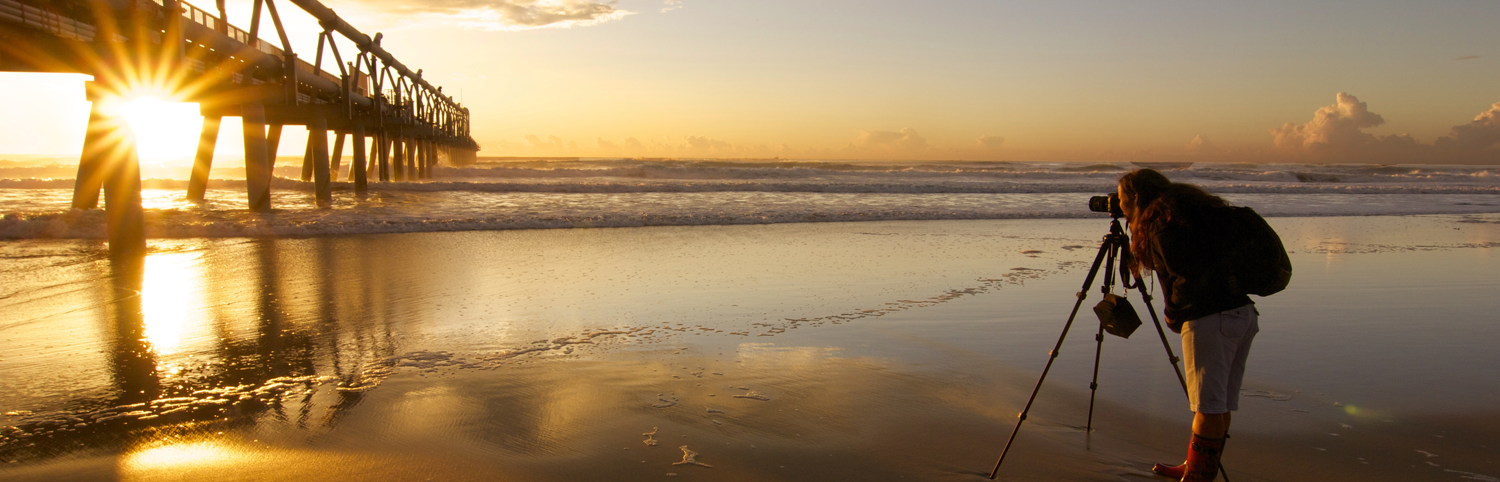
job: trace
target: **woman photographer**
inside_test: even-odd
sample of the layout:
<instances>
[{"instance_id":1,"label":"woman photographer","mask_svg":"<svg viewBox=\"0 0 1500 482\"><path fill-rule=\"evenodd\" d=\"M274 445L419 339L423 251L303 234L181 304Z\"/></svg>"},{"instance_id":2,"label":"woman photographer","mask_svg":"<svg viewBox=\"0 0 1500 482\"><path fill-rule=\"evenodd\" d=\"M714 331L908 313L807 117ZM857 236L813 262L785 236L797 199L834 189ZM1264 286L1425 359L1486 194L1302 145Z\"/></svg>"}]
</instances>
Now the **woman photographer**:
<instances>
[{"instance_id":1,"label":"woman photographer","mask_svg":"<svg viewBox=\"0 0 1500 482\"><path fill-rule=\"evenodd\" d=\"M1183 481L1212 481L1216 476L1232 412L1238 409L1239 391L1251 343L1258 331L1257 312L1248 296L1231 288L1228 258L1213 246L1223 246L1217 216L1228 203L1196 186L1172 182L1156 170L1140 169L1122 176L1117 189L1132 236L1130 249L1135 259L1134 269L1146 268L1155 271L1163 292L1168 327L1181 334L1190 407L1195 414L1187 460L1179 466L1155 465L1152 472Z\"/></svg>"}]
</instances>

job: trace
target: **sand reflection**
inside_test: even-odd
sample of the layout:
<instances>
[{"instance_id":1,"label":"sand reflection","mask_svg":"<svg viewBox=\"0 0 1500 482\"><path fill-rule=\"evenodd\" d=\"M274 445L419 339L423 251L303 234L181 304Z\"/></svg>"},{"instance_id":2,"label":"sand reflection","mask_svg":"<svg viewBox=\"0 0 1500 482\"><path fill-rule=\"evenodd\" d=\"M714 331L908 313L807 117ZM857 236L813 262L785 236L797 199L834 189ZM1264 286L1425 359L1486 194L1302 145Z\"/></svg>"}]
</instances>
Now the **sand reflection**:
<instances>
[{"instance_id":1,"label":"sand reflection","mask_svg":"<svg viewBox=\"0 0 1500 482\"><path fill-rule=\"evenodd\" d=\"M147 256L145 260L141 294L142 317L144 324L144 335L154 354L161 355L173 355L179 351L186 331L204 332L205 320L197 314L202 310L198 303L201 298L201 282L203 275L199 261L200 253L166 253Z\"/></svg>"},{"instance_id":2,"label":"sand reflection","mask_svg":"<svg viewBox=\"0 0 1500 482\"><path fill-rule=\"evenodd\" d=\"M249 457L232 448L223 445L206 442L187 442L189 443L169 444L143 449L125 456L119 463L123 472L140 471L175 471L187 468L228 464L243 462Z\"/></svg>"}]
</instances>

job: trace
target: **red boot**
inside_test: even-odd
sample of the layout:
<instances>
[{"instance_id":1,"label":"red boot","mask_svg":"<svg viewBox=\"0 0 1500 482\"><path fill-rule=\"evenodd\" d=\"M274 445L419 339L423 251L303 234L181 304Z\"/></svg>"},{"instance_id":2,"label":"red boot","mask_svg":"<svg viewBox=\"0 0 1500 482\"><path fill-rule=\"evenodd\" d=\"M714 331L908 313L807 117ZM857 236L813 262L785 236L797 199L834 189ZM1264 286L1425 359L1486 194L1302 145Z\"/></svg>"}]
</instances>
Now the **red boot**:
<instances>
[{"instance_id":1,"label":"red boot","mask_svg":"<svg viewBox=\"0 0 1500 482\"><path fill-rule=\"evenodd\" d=\"M1220 459L1224 445L1225 439L1210 439L1193 434L1188 457L1184 467L1184 472L1180 482L1210 482L1216 479L1220 468Z\"/></svg>"},{"instance_id":2,"label":"red boot","mask_svg":"<svg viewBox=\"0 0 1500 482\"><path fill-rule=\"evenodd\" d=\"M1186 462L1175 466L1170 466L1163 464L1155 464L1152 468L1152 472L1161 476L1180 481L1186 472L1187 463Z\"/></svg>"}]
</instances>

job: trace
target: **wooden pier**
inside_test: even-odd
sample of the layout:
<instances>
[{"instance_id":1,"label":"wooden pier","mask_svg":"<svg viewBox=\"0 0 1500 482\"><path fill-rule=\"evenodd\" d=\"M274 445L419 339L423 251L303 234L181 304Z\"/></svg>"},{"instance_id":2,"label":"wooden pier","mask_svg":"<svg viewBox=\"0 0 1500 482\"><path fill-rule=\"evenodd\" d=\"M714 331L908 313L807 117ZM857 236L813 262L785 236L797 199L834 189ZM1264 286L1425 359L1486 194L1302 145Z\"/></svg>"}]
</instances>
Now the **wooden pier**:
<instances>
[{"instance_id":1,"label":"wooden pier","mask_svg":"<svg viewBox=\"0 0 1500 482\"><path fill-rule=\"evenodd\" d=\"M213 13L179 0L0 0L0 71L80 73L95 77L85 87L91 110L71 206L78 209L96 209L103 188L111 254L144 253L145 241L139 165L133 135L116 108L136 95L154 95L170 101L198 103L204 121L187 193L190 200L203 200L223 116L242 118L248 210L269 211L273 205L270 187L283 126L305 126L309 133L300 178L313 182L318 205L332 205L331 182L339 170L346 141L353 144L347 179L360 194L370 182L414 181L429 178L435 165L472 163L479 147L470 135L469 111L380 47L382 34L364 35L317 0L283 0L298 8L279 12L276 0L255 0L247 31L227 22L222 0ZM310 14L322 28L315 53L294 53L281 14ZM278 42L265 42L258 37L266 21L274 29ZM355 46L356 51L340 52L334 40L336 34ZM333 146L327 145L329 132L334 134Z\"/></svg>"}]
</instances>

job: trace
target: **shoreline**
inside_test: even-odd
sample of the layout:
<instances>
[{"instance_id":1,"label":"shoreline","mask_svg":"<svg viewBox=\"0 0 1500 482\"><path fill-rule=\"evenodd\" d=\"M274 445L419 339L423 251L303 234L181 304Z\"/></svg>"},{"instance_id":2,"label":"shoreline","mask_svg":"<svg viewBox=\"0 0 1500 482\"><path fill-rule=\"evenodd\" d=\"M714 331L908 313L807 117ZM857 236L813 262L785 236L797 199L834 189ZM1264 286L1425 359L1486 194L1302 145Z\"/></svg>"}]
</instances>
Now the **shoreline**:
<instances>
[{"instance_id":1,"label":"shoreline","mask_svg":"<svg viewBox=\"0 0 1500 482\"><path fill-rule=\"evenodd\" d=\"M1104 221L1110 218L1100 213L1080 212L1055 206L1011 212L1005 208L976 207L993 201L983 196L1013 196L1035 198L1037 194L977 195L965 198L963 211L947 211L947 195L899 195L895 196L929 196L933 205L853 214L836 212L838 203L811 211L798 203L800 197L783 193L734 193L719 201L728 211L701 213L668 212L655 214L634 212L625 206L588 214L568 214L566 207L515 214L485 212L487 202L464 201L449 214L428 219L419 206L402 206L378 193L374 199L353 201L352 193L340 192L358 205L341 209L317 209L310 198L287 200L286 206L265 214L226 208L233 200L209 199L215 209L204 209L176 198L156 201L167 207L145 210L147 242L200 239L293 239L378 234L435 233L623 228L798 225L802 224L971 221L1084 220ZM29 213L7 213L0 217L0 241L50 239L106 240L105 214L103 209ZM1409 205L1404 213L1378 212L1360 213L1363 203L1350 203L1348 195L1340 195L1333 212L1297 213L1278 211L1276 207L1257 209L1266 219L1457 216L1484 218L1500 213L1500 204L1466 202L1467 196L1446 195L1391 195L1400 198L1439 196L1454 206L1440 209ZM570 198L589 195L514 193L533 201L551 196ZM856 199L868 197L860 194L823 194L823 198ZM759 202L773 202L769 207L747 210L741 207ZM1080 196L1050 194L1058 203ZM1326 199L1310 198L1303 203L1330 203ZM625 194L644 197L649 203L651 194ZM1381 196L1374 201L1390 202Z\"/></svg>"}]
</instances>

